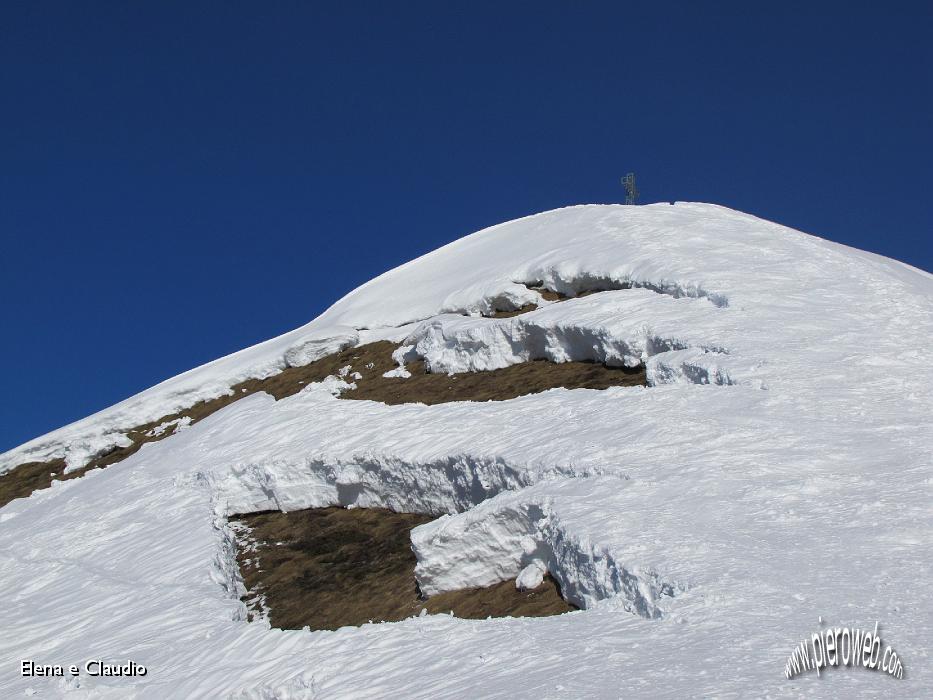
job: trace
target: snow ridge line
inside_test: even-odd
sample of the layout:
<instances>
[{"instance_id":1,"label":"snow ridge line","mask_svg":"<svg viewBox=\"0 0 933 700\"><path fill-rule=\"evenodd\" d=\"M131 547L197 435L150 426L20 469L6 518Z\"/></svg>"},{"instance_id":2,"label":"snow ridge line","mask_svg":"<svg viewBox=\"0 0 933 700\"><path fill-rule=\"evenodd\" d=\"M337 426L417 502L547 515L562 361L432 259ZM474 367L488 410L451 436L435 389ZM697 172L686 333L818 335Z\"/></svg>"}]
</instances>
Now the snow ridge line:
<instances>
[{"instance_id":1,"label":"snow ridge line","mask_svg":"<svg viewBox=\"0 0 933 700\"><path fill-rule=\"evenodd\" d=\"M443 304L437 315L451 314L488 316L498 310L516 310L527 304L545 306L558 302L545 300L540 292L553 292L561 295L563 301L585 295L608 291L643 289L675 298L707 299L716 308L725 308L729 306L727 295L709 291L696 283L682 283L663 280L653 281L636 279L628 275L602 275L583 272L564 274L553 268L548 268L531 275L515 275L510 286L497 293L485 296L478 301L465 304L461 302L450 302ZM431 316L412 320L403 325L429 320Z\"/></svg>"},{"instance_id":2,"label":"snow ridge line","mask_svg":"<svg viewBox=\"0 0 933 700\"><path fill-rule=\"evenodd\" d=\"M212 581L221 588L229 599L234 602L230 613L232 621L246 621L249 612L245 603L240 600L247 592L237 561L237 534L234 525L228 520L225 500L219 499L211 481L203 472L197 471L176 475L173 481L174 489L206 489L210 495L212 512L211 521L217 544L217 548L211 563L209 575Z\"/></svg>"},{"instance_id":3,"label":"snow ridge line","mask_svg":"<svg viewBox=\"0 0 933 700\"><path fill-rule=\"evenodd\" d=\"M226 516L215 512L213 526L219 540L219 548L215 555L211 570L211 577L214 582L221 587L229 598L238 602L231 611L231 619L235 621L246 620L248 615L247 605L239 600L247 591L236 560L237 546L236 534Z\"/></svg>"},{"instance_id":4,"label":"snow ridge line","mask_svg":"<svg viewBox=\"0 0 933 700\"><path fill-rule=\"evenodd\" d=\"M649 386L678 383L699 384L708 384L722 386L732 386L741 383L730 374L729 368L721 366L720 361L728 352L698 348L686 348L662 352L649 357L646 363L646 377Z\"/></svg>"},{"instance_id":5,"label":"snow ridge line","mask_svg":"<svg viewBox=\"0 0 933 700\"><path fill-rule=\"evenodd\" d=\"M526 279L522 284L546 288L569 297L574 297L584 292L597 292L640 288L676 298L704 298L718 308L729 307L729 300L725 295L705 289L702 285L695 283L684 283L662 279L655 281L637 279L625 274L618 275L612 274L603 275L584 272L565 274L555 267L550 267L535 271L532 279Z\"/></svg>"},{"instance_id":6,"label":"snow ridge line","mask_svg":"<svg viewBox=\"0 0 933 700\"><path fill-rule=\"evenodd\" d=\"M619 560L606 548L582 542L561 526L559 518L552 513L547 528L554 564L548 567L560 584L567 598L582 608L591 608L599 601L611 598L622 598L624 609L648 619L661 619L664 613L658 602L663 597L672 597L686 590L686 586L680 583L668 581L651 568L626 564Z\"/></svg>"},{"instance_id":7,"label":"snow ridge line","mask_svg":"<svg viewBox=\"0 0 933 700\"><path fill-rule=\"evenodd\" d=\"M520 490L544 480L597 476L602 470L578 468L572 465L534 468L512 466L500 457L488 458L466 454L452 455L428 462L414 462L391 456L368 454L345 459L310 457L298 461L278 460L237 465L198 473L194 478L208 483L219 506L227 516L269 510L288 511L329 506L386 508L400 512L426 513L436 515L463 512L501 493Z\"/></svg>"}]
</instances>

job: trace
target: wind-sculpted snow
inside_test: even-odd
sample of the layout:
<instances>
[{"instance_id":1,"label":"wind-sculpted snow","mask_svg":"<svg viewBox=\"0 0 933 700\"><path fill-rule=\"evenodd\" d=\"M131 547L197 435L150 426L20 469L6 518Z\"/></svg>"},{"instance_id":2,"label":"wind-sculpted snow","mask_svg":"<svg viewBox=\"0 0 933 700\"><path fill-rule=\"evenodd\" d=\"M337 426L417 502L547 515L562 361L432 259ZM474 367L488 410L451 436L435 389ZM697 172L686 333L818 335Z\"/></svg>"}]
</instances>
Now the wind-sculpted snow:
<instances>
[{"instance_id":1,"label":"wind-sculpted snow","mask_svg":"<svg viewBox=\"0 0 933 700\"><path fill-rule=\"evenodd\" d=\"M929 276L899 263L841 246L735 211L707 204L680 203L641 206L593 205L551 211L492 227L461 239L384 274L346 296L304 327L172 378L114 406L0 455L0 473L22 463L64 457L70 470L78 468L95 456L124 443L127 429L184 409L196 402L227 394L233 385L250 378L265 378L289 366L305 364L349 345L381 339L401 340L409 333L403 326L447 312L486 314L498 304L518 308L528 303L542 304L540 294L525 285L539 282L569 296L583 291L626 287L681 301L699 301L716 315L694 304L671 332L705 336L708 342L738 350L734 335L747 339L748 354L736 353L731 362L761 363L772 352L775 326L798 342L820 329L813 319L833 318L832 328L844 328L851 317L859 324L888 308L906 308L924 304ZM688 378L692 370L664 365L657 378ZM732 370L708 377L709 383L736 381ZM866 297L865 314L853 313L852 299ZM657 320L648 316L638 320L651 325Z\"/></svg>"},{"instance_id":2,"label":"wind-sculpted snow","mask_svg":"<svg viewBox=\"0 0 933 700\"><path fill-rule=\"evenodd\" d=\"M297 463L277 460L270 463L236 466L203 476L212 484L219 498L225 500L229 514L240 514L268 510L290 511L306 508L334 506L387 508L395 511L433 514L454 513L468 509L502 492L522 488L541 479L578 476L573 468L559 468L531 471L510 466L501 459L475 458L466 454L450 456L433 463L415 463L395 457L366 456L361 459L325 461L321 458L307 458Z\"/></svg>"},{"instance_id":3,"label":"wind-sculpted snow","mask_svg":"<svg viewBox=\"0 0 933 700\"><path fill-rule=\"evenodd\" d=\"M663 581L655 572L635 566L627 568L610 552L575 536L572 527L566 527L559 516L559 500L553 495L569 488L562 483L556 488L532 487L517 493L503 494L460 515L446 516L412 530L412 544L419 561L416 570L420 588L427 595L469 587L484 586L518 577L528 566L549 573L557 580L565 596L578 607L587 608L604 599L620 596L625 608L651 620L663 615L657 600L663 596L673 596L678 585ZM576 483L569 487L577 491L573 498L591 497L604 490L615 490L625 486L616 479L603 478Z\"/></svg>"},{"instance_id":4,"label":"wind-sculpted snow","mask_svg":"<svg viewBox=\"0 0 933 700\"><path fill-rule=\"evenodd\" d=\"M444 315L419 323L393 356L400 364L422 358L431 372L454 373L497 369L532 360L546 359L554 362L591 361L613 366L634 367L651 361L650 384L658 384L681 380L696 383L735 384L726 365L730 359L727 351L689 328L717 329L710 336L717 338L721 335L718 312L705 301L659 296L642 288L610 292L550 305L513 318L493 319L472 316ZM710 372L706 355L715 354L715 368ZM736 371L740 376L748 363L739 358Z\"/></svg>"},{"instance_id":5,"label":"wind-sculpted snow","mask_svg":"<svg viewBox=\"0 0 933 700\"><path fill-rule=\"evenodd\" d=\"M398 512L458 514L451 520L449 515L412 531L413 548L419 561L416 573L421 590L426 595L493 584L516 578L522 569L535 562L558 581L568 600L581 608L590 607L597 601L623 593L633 612L654 619L663 614L654 601L659 595L673 595L674 587L652 573L626 569L607 551L581 544L562 525L553 508L554 496L528 486L542 480L581 477L570 468L536 472L512 468L501 460L487 461L462 455L434 464L411 464L395 458L329 464L320 459L309 459L299 465L278 461L265 465L254 464L196 476L211 485L216 500L228 515L273 510L286 511L333 506L389 508ZM594 481L594 488L619 488L618 478Z\"/></svg>"},{"instance_id":6,"label":"wind-sculpted snow","mask_svg":"<svg viewBox=\"0 0 933 700\"><path fill-rule=\"evenodd\" d=\"M359 342L360 335L349 329L335 329L334 333L321 337L309 339L300 329L179 375L96 414L31 441L0 456L0 474L23 462L64 458L70 471L82 467L94 457L116 447L124 447L132 443L124 433L131 428L186 409L199 402L230 394L233 385L250 378L265 379L290 366L301 366Z\"/></svg>"},{"instance_id":7,"label":"wind-sculpted snow","mask_svg":"<svg viewBox=\"0 0 933 700\"><path fill-rule=\"evenodd\" d=\"M493 310L497 300L518 308L527 303L540 303L541 297L525 283L541 282L565 293L630 285L681 298L705 298L717 306L728 307L734 297L744 309L766 317L772 301L818 287L833 270L824 269L810 279L799 278L794 264L808 260L814 250L835 259L836 278L859 274L849 266L854 257L849 250L735 211L711 205L680 203L675 206L660 204L640 207L584 206L552 211L492 227L459 240L386 273L350 293L309 324L271 340L191 370L91 416L0 455L0 473L22 463L64 457L70 470L82 467L91 458L125 442L125 432L135 426L174 413L200 401L228 394L233 385L250 378L265 378L289 366L300 365L352 344L406 336L393 329L449 311L483 313ZM756 308L743 305L754 297ZM684 324L682 331L701 328ZM883 262L897 272L896 263Z\"/></svg>"},{"instance_id":8,"label":"wind-sculpted snow","mask_svg":"<svg viewBox=\"0 0 933 700\"><path fill-rule=\"evenodd\" d=\"M510 466L501 459L489 460L461 455L427 465L371 455L361 460L328 462L318 457L295 464L279 459L267 464L250 464L198 474L196 478L210 484L216 501L224 504L222 510L230 515L271 510L288 511L332 506L388 508L400 512L464 514L451 520L446 517L413 531L413 547L419 560L417 575L422 591L427 595L464 588L486 586L514 578L533 561L557 579L569 600L579 607L592 606L596 601L624 592L637 613L647 617L661 617L653 599L662 592L672 596L673 588L649 572L646 577L617 565L611 554L580 546L571 534L564 530L552 508L553 497L527 487L540 481L588 477L591 471L568 468L526 470ZM594 482L597 487L614 489L620 487L619 478Z\"/></svg>"},{"instance_id":9,"label":"wind-sculpted snow","mask_svg":"<svg viewBox=\"0 0 933 700\"><path fill-rule=\"evenodd\" d=\"M610 277L595 275L585 272L575 272L565 277L561 266L536 269L534 279L515 282L502 292L491 298L480 299L463 306L445 306L439 312L443 314L474 315L491 316L502 310L517 310L528 305L541 306L554 303L559 300L600 292L638 288L675 297L703 298L719 307L729 306L727 298L721 294L710 292L694 284L683 285L663 280L649 281L620 277ZM558 299L547 298L556 295Z\"/></svg>"},{"instance_id":10,"label":"wind-sculpted snow","mask_svg":"<svg viewBox=\"0 0 933 700\"><path fill-rule=\"evenodd\" d=\"M168 381L115 407L1 456L3 467L117 441L123 428L160 417L190 398L221 392L241 379L303 361L332 347L387 338L407 345L439 371L506 365L532 357L645 363L650 387L554 390L500 402L387 405L334 398L344 380L333 378L278 401L256 392L111 466L10 502L0 510L0 587L8 593L0 657L66 664L97 658L146 664L146 678L22 678L15 662L0 669L0 697L21 697L31 687L45 697L189 698L564 697L933 696L933 514L931 510L933 278L924 272L715 206L680 204L639 207L589 206L549 212L481 231L381 276L344 298L307 327ZM582 611L541 619L462 620L438 615L327 632L285 631L246 621L227 517L232 512L335 504L391 507L447 515L413 532L422 587L434 590L512 578L531 585L548 570ZM905 664L905 680L835 669L787 681L782 670L792 648L821 618L831 625L880 629ZM571 297L598 283L601 292L550 304L528 285L537 282ZM510 318L480 317L508 299L515 309L535 303L538 309Z\"/></svg>"},{"instance_id":11,"label":"wind-sculpted snow","mask_svg":"<svg viewBox=\"0 0 933 700\"><path fill-rule=\"evenodd\" d=\"M728 299L722 294L705 289L695 282L683 283L661 279L649 280L634 278L625 275L605 276L584 272L567 274L561 265L535 270L535 279L524 284L533 288L540 287L550 290L567 297L575 297L584 293L640 288L678 298L688 297L705 299L719 308L728 306Z\"/></svg>"}]
</instances>

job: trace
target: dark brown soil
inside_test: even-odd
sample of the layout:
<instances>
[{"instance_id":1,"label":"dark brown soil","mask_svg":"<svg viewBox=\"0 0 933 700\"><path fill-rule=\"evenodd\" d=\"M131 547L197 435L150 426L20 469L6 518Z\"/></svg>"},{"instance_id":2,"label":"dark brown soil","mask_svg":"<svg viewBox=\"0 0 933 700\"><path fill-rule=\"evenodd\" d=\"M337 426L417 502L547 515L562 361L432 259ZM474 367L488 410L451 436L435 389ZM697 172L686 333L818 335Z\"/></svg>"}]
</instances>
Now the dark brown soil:
<instances>
[{"instance_id":1,"label":"dark brown soil","mask_svg":"<svg viewBox=\"0 0 933 700\"><path fill-rule=\"evenodd\" d=\"M626 283L622 284L608 283L606 287L602 288L583 289L571 297L563 293L546 288L541 283L525 284L528 289L538 293L543 300L554 302L566 301L571 298L579 298L606 291L631 288L631 284ZM493 318L505 318L517 316L537 309L538 305L534 303L528 303L517 309L496 309L486 316Z\"/></svg>"},{"instance_id":2,"label":"dark brown soil","mask_svg":"<svg viewBox=\"0 0 933 700\"><path fill-rule=\"evenodd\" d=\"M237 385L233 394L199 402L182 411L164 416L151 422L134 427L125 433L133 443L125 447L116 447L105 453L94 458L84 467L66 474L64 473L65 463L63 459L57 459L44 462L32 462L21 464L0 476L0 507L15 499L29 496L34 490L49 487L53 480L67 480L83 476L88 470L112 465L130 456L139 450L143 444L160 440L174 433L176 427L172 426L157 435L152 433L153 429L162 424L187 416L191 418L193 423L215 412L221 408L256 390L241 391L242 385Z\"/></svg>"},{"instance_id":3,"label":"dark brown soil","mask_svg":"<svg viewBox=\"0 0 933 700\"><path fill-rule=\"evenodd\" d=\"M423 362L411 362L405 366L412 376L406 379L382 377L383 373L396 367L390 355L396 346L386 342L379 342L345 351L346 363L352 366L351 372L359 372L363 378L355 381L358 389L342 392L341 398L379 401L388 404L413 403L435 404L454 401L498 401L559 387L574 388L604 389L613 386L646 385L644 368L631 369L608 367L602 364L582 362L555 363L543 360L523 363L495 370L454 374L454 375L427 373Z\"/></svg>"},{"instance_id":4,"label":"dark brown soil","mask_svg":"<svg viewBox=\"0 0 933 700\"><path fill-rule=\"evenodd\" d=\"M507 318L516 316L536 310L539 307L533 303L528 303L517 309L509 310L496 310L492 313L488 315L488 317L495 318Z\"/></svg>"},{"instance_id":5,"label":"dark brown soil","mask_svg":"<svg viewBox=\"0 0 933 700\"><path fill-rule=\"evenodd\" d=\"M65 463L63 459L57 459L46 462L31 462L20 464L0 477L0 507L15 499L28 496L35 490L48 488L51 484L54 475L61 480L67 480L82 475L84 470L64 474Z\"/></svg>"},{"instance_id":6,"label":"dark brown soil","mask_svg":"<svg viewBox=\"0 0 933 700\"><path fill-rule=\"evenodd\" d=\"M431 520L433 516L397 513L382 509L346 509L333 507L284 513L269 512L240 516L234 520L250 530L241 540L237 559L249 594L243 598L257 612L259 597L273 627L288 629L334 629L371 622L396 621L419 614L423 608L429 613L449 613L466 618L483 619L490 616L539 616L554 615L576 609L562 598L555 582L549 578L534 591L518 591L511 580L493 586L446 593L422 600L414 576L416 560L410 545L410 529Z\"/></svg>"},{"instance_id":7,"label":"dark brown soil","mask_svg":"<svg viewBox=\"0 0 933 700\"><path fill-rule=\"evenodd\" d=\"M187 416L194 423L241 398L263 390L278 400L297 393L307 384L320 381L349 367L345 379L356 384L358 388L342 392L340 398L377 401L388 404L414 403L435 404L454 401L478 401L505 400L558 387L600 389L616 386L646 385L644 367L632 369L606 367L601 364L581 362L554 363L542 360L524 363L497 370L449 375L427 373L423 362L409 363L406 367L413 375L409 378L384 378L382 374L397 367L391 356L397 346L387 341L380 341L332 354L302 367L292 367L264 380L252 379L233 386L231 394L195 404L188 408L133 428L127 432L132 445L117 448L95 458L83 468L65 475L63 459L25 463L0 476L0 507L16 498L25 497L38 488L48 488L53 479L68 479L80 476L89 469L108 466L134 454L145 443L161 440L174 432L173 426L158 435L151 434L155 426Z\"/></svg>"},{"instance_id":8,"label":"dark brown soil","mask_svg":"<svg viewBox=\"0 0 933 700\"><path fill-rule=\"evenodd\" d=\"M542 287L535 287L526 285L530 289L539 293L539 294L544 300L551 301L565 301L568 297L562 293L558 292Z\"/></svg>"}]
</instances>

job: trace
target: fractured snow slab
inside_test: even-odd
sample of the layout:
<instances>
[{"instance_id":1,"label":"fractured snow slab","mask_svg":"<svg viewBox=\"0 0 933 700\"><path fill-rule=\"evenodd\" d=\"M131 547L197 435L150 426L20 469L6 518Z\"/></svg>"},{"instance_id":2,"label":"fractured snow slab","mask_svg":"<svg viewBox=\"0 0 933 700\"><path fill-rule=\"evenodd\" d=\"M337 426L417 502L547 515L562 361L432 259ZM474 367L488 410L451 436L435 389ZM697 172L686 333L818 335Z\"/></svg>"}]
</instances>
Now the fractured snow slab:
<instances>
[{"instance_id":1,"label":"fractured snow slab","mask_svg":"<svg viewBox=\"0 0 933 700\"><path fill-rule=\"evenodd\" d=\"M306 327L170 380L119 405L2 455L1 467L118 441L120 430L177 410L179 404L355 341L411 338L440 363L509 361L536 346L543 351L645 353L655 387L545 392L494 404L388 405L334 399L335 382L314 385L278 403L260 393L242 400L115 465L7 504L0 513L0 586L13 592L0 645L3 657L78 664L90 654L142 663L153 670L145 679L82 679L78 693L121 697L337 697L502 695L549 697L584 688L592 697L658 697L768 695L933 695L929 650L933 645L933 514L931 510L933 277L918 270L717 206L682 204L638 207L588 206L549 212L479 232L383 275L347 296ZM560 575L587 608L555 619L468 621L436 616L333 632L284 632L245 622L227 517L232 512L335 504L403 508L450 516L416 535L426 585L449 586L493 576L512 581L537 560ZM908 668L905 682L853 669L785 682L782 667L793 645L816 628L819 615L830 624L879 625ZM506 319L437 315L479 312L504 293L520 303L535 301L526 281L574 288L592 277L633 284ZM17 697L33 685L52 698L69 692L55 680L23 679L10 667L0 673L0 696ZM476 361L461 352L475 340Z\"/></svg>"}]
</instances>

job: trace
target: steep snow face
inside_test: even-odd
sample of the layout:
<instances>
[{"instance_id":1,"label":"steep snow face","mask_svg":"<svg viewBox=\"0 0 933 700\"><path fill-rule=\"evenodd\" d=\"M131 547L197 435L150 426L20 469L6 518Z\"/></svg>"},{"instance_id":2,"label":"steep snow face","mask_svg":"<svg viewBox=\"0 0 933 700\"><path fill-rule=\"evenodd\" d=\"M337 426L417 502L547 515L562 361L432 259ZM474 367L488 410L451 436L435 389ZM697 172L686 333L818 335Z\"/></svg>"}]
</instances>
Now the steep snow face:
<instances>
[{"instance_id":1,"label":"steep snow face","mask_svg":"<svg viewBox=\"0 0 933 700\"><path fill-rule=\"evenodd\" d=\"M654 385L678 380L722 384L734 383L726 372L705 372L700 369L702 361L727 360L728 350L719 346L714 338L721 338L724 318L706 302L693 299L676 300L641 289L608 292L550 305L515 318L479 320L458 315L442 315L418 324L394 356L401 363L414 359L423 359L432 372L452 373L495 369L530 360L546 359L554 362L589 361L615 366L634 367L647 362L650 383ZM751 379L754 374L741 357L730 362L734 372ZM683 328L695 325L703 329L695 334Z\"/></svg>"},{"instance_id":2,"label":"steep snow face","mask_svg":"<svg viewBox=\"0 0 933 700\"><path fill-rule=\"evenodd\" d=\"M652 324L663 324L673 333L706 336L700 346L725 347L726 335L739 342L770 345L776 325L791 323L806 333L794 342L820 341L823 330L813 320L833 316L839 329L854 321L853 334L899 332L902 320L924 314L930 275L893 261L835 244L735 211L708 204L680 203L639 206L591 205L551 211L498 225L465 237L375 278L344 297L314 321L292 332L177 376L114 406L0 455L0 473L21 462L66 457L70 470L85 465L93 455L124 443L123 430L178 411L198 401L229 393L229 387L248 378L265 378L289 366L303 365L348 346L381 338L402 339L408 334L399 328L444 313L481 314L504 302L515 307L542 301L526 284L535 283L571 295L581 290L629 285L656 293L656 305L644 299L634 318L623 305L640 303L626 295L614 295L623 306L610 313L618 324L637 318L645 327L634 352L651 343ZM715 359L693 352L652 362L658 382L680 379L729 383L731 376ZM738 356L756 365L764 360L751 353ZM451 372L464 363L443 364ZM711 309L735 313L711 314Z\"/></svg>"},{"instance_id":3,"label":"steep snow face","mask_svg":"<svg viewBox=\"0 0 933 700\"><path fill-rule=\"evenodd\" d=\"M350 377L335 377L279 401L261 394L245 398L118 463L0 508L0 585L14 592L0 646L4 658L79 665L89 658L131 659L151 669L145 678L22 679L12 664L0 673L0 696L18 697L31 687L50 697L413 697L514 696L661 697L873 693L919 697L933 695L929 651L933 646L933 512L931 508L933 276L893 261L830 243L735 211L702 204L586 206L548 212L481 231L389 272L353 292L302 329L179 376L113 407L0 456L1 466L67 455L70 467L121 439L121 431L226 391L236 382L305 363L347 345L385 338L404 343L396 360L422 359L436 372L491 369L538 358L647 365L650 387L552 391L503 402L392 406L334 398ZM421 588L433 592L551 573L582 611L548 619L468 621L436 616L331 632L287 632L245 622L227 514L336 504L428 512L444 517L412 531ZM794 645L819 628L819 616L829 625L871 628L874 620L908 669L903 682L864 670L838 669L785 681L783 666ZM585 297L549 304L531 286L569 294L602 289ZM540 308L513 318L485 318L483 313L533 303Z\"/></svg>"}]
</instances>

